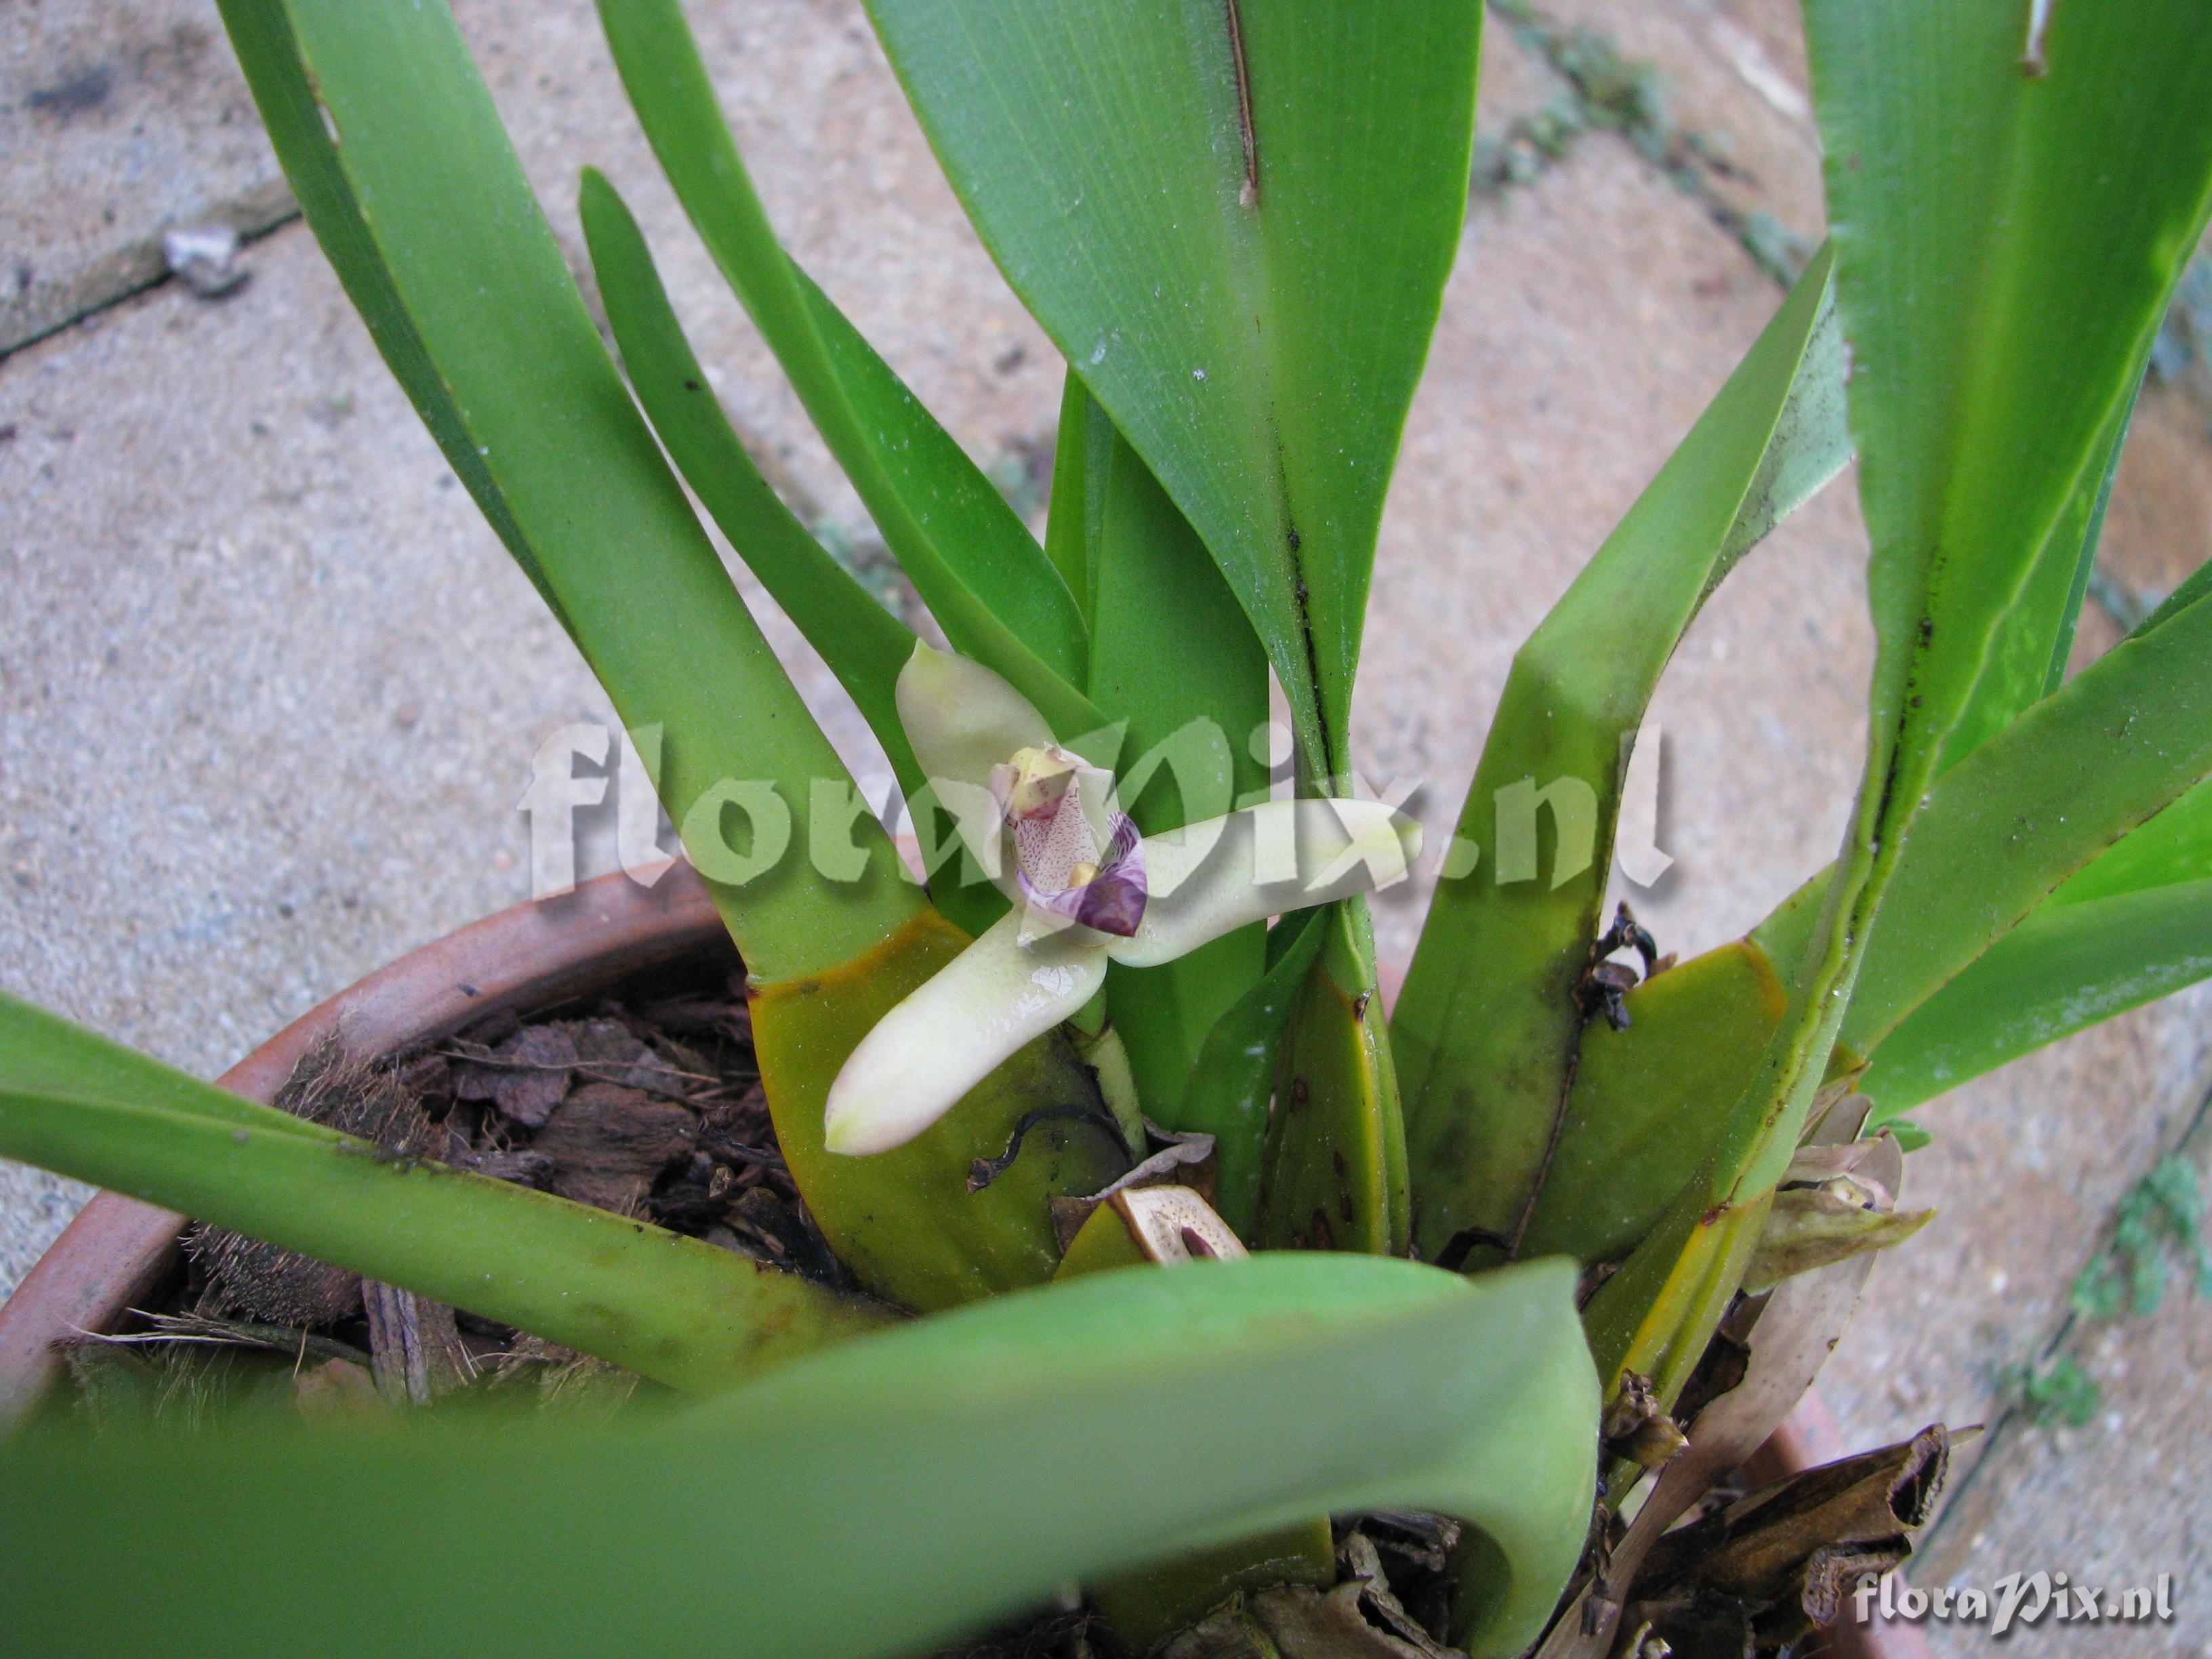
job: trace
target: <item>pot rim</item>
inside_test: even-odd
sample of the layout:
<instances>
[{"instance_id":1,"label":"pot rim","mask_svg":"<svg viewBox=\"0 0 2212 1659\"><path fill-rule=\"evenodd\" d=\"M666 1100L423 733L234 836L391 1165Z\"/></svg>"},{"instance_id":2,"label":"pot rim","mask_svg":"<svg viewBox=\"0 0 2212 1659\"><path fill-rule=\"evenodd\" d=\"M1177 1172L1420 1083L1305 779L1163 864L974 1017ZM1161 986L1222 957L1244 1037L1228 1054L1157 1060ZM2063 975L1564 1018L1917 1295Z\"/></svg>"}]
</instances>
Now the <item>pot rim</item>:
<instances>
[{"instance_id":1,"label":"pot rim","mask_svg":"<svg viewBox=\"0 0 2212 1659\"><path fill-rule=\"evenodd\" d=\"M687 863L644 872L648 885L621 872L586 882L567 893L504 909L407 953L323 1002L258 1048L216 1079L218 1085L265 1105L313 1045L337 1030L367 1053L383 1054L438 1039L501 1009L522 1012L556 1004L727 938L706 885ZM64 1368L54 1344L78 1333L108 1329L173 1267L187 1217L119 1194L101 1190L65 1228L0 1307L0 1431L33 1410Z\"/></svg>"},{"instance_id":2,"label":"pot rim","mask_svg":"<svg viewBox=\"0 0 2212 1659\"><path fill-rule=\"evenodd\" d=\"M708 887L688 862L678 860L635 878L620 872L593 878L562 895L509 907L399 957L297 1018L217 1079L217 1085L267 1104L313 1045L337 1030L366 1052L385 1054L436 1040L501 1010L526 1012L563 1001L727 939ZM110 1328L174 1267L187 1217L108 1190L96 1193L0 1306L0 1431L29 1414L64 1369L54 1344L74 1334ZM1815 1387L1745 1467L1760 1485L1847 1455L1849 1446ZM1928 1648L1918 1628L1900 1623L1836 1626L1824 1650L1847 1659L1927 1659ZM1382 991L1389 1002L1402 975L1386 970Z\"/></svg>"}]
</instances>

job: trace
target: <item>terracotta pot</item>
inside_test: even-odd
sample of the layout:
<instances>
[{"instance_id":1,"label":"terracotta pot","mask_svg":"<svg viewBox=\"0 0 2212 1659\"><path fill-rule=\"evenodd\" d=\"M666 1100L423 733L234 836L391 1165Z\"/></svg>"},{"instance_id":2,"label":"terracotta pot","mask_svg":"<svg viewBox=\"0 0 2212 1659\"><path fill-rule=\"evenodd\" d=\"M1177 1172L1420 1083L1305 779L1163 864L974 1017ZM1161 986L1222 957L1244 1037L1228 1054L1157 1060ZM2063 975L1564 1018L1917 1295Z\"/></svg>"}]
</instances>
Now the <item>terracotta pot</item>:
<instances>
[{"instance_id":1,"label":"terracotta pot","mask_svg":"<svg viewBox=\"0 0 2212 1659\"><path fill-rule=\"evenodd\" d=\"M363 1053L386 1053L436 1040L502 1008L525 1012L603 989L641 969L729 944L708 894L688 864L672 866L650 889L620 873L586 884L567 896L501 912L400 958L329 1000L281 1031L218 1079L220 1085L266 1104L314 1043L336 1029ZM117 1194L102 1192L92 1200L0 1307L0 1425L29 1410L54 1382L62 1369L52 1344L76 1332L108 1330L176 1268L185 1217Z\"/></svg>"},{"instance_id":2,"label":"terracotta pot","mask_svg":"<svg viewBox=\"0 0 2212 1659\"><path fill-rule=\"evenodd\" d=\"M339 1029L360 1051L386 1054L439 1039L497 1010L527 1012L607 988L637 971L728 944L707 890L688 864L676 864L648 890L620 873L587 882L568 895L502 911L409 954L336 995L278 1033L217 1080L222 1087L267 1103L303 1055L326 1034ZM106 1191L93 1199L0 1307L0 1427L30 1410L58 1380L63 1368L53 1345L76 1333L109 1330L177 1267L185 1216ZM1838 1458L1848 1451L1832 1415L1813 1391L1747 1468L1759 1483ZM1839 1627L1826 1650L1848 1659L1927 1659L1925 1644L1914 1626Z\"/></svg>"}]
</instances>

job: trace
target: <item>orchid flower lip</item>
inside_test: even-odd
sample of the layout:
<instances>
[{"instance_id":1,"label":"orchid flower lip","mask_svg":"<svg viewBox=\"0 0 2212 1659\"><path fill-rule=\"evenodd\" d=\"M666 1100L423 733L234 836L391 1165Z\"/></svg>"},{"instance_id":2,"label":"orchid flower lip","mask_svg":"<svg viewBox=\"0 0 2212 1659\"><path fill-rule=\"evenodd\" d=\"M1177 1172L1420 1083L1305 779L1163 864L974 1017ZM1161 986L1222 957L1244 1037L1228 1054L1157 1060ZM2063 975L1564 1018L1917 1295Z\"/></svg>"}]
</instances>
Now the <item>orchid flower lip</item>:
<instances>
[{"instance_id":1,"label":"orchid flower lip","mask_svg":"<svg viewBox=\"0 0 2212 1659\"><path fill-rule=\"evenodd\" d=\"M1111 775L1058 745L1024 748L993 769L992 787L1000 804L1020 903L1028 914L1024 942L1039 933L1078 926L1095 933L1124 938L1133 935L1142 920L1147 897L1142 841L1133 821L1119 810Z\"/></svg>"}]
</instances>

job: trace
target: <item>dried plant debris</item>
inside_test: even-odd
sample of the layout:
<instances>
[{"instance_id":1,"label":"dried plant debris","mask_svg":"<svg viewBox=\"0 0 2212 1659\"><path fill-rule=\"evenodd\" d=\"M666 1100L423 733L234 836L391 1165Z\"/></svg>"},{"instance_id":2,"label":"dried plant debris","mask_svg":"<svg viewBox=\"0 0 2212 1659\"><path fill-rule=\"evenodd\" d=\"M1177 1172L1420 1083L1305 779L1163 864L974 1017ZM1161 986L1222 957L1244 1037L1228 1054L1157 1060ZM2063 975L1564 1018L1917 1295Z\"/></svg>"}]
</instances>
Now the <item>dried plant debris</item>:
<instances>
[{"instance_id":1,"label":"dried plant debris","mask_svg":"<svg viewBox=\"0 0 2212 1659\"><path fill-rule=\"evenodd\" d=\"M707 1241L760 1258L850 1295L864 1294L860 1286L831 1250L803 1205L794 1198L787 1200L765 1186L746 1188L726 1212L726 1221L703 1234Z\"/></svg>"},{"instance_id":2,"label":"dried plant debris","mask_svg":"<svg viewBox=\"0 0 2212 1659\"><path fill-rule=\"evenodd\" d=\"M361 1282L356 1275L221 1228L195 1224L185 1236L185 1249L204 1284L199 1310L216 1316L235 1315L271 1325L309 1328L332 1325L362 1312ZM272 1103L293 1115L398 1152L409 1151L425 1127L415 1099L389 1069L349 1054L336 1036L326 1037L301 1059Z\"/></svg>"},{"instance_id":3,"label":"dried plant debris","mask_svg":"<svg viewBox=\"0 0 2212 1659\"><path fill-rule=\"evenodd\" d=\"M371 1337L374 1385L381 1397L395 1404L427 1405L465 1386L477 1374L475 1363L462 1344L454 1310L398 1287L370 1282L363 1285L363 1301Z\"/></svg>"},{"instance_id":4,"label":"dried plant debris","mask_svg":"<svg viewBox=\"0 0 2212 1659\"><path fill-rule=\"evenodd\" d=\"M533 1335L524 1334L487 1363L483 1370L497 1385L507 1388L525 1387L533 1389L541 1406L605 1418L618 1410L634 1396L640 1381L635 1375L594 1357Z\"/></svg>"},{"instance_id":5,"label":"dried plant debris","mask_svg":"<svg viewBox=\"0 0 2212 1659\"><path fill-rule=\"evenodd\" d=\"M121 1334L82 1336L76 1340L78 1344L144 1350L174 1348L185 1345L236 1347L281 1355L299 1365L338 1360L367 1364L369 1354L337 1338L305 1330L193 1313L174 1314L157 1313L141 1316L145 1328Z\"/></svg>"},{"instance_id":6,"label":"dried plant debris","mask_svg":"<svg viewBox=\"0 0 2212 1659\"><path fill-rule=\"evenodd\" d=\"M1373 1543L1381 1556L1402 1564L1393 1570L1401 1586L1412 1573L1442 1576L1447 1572L1463 1532L1460 1522L1449 1517L1418 1511L1391 1510L1373 1512L1361 1518L1355 1525Z\"/></svg>"},{"instance_id":7,"label":"dried plant debris","mask_svg":"<svg viewBox=\"0 0 2212 1659\"><path fill-rule=\"evenodd\" d=\"M787 1207L798 1207L759 1082L741 977L626 1001L604 1000L583 1013L526 1022L495 1014L416 1063L426 1101L443 1092L465 1133L456 1162L495 1178L511 1180L833 1278L825 1254L807 1249L807 1225L778 1226L774 1248L750 1237L737 1216L750 1193L760 1188Z\"/></svg>"},{"instance_id":8,"label":"dried plant debris","mask_svg":"<svg viewBox=\"0 0 2212 1659\"><path fill-rule=\"evenodd\" d=\"M1237 1594L1161 1647L1155 1659L1461 1659L1447 1642L1450 1608L1450 1558L1461 1538L1459 1523L1440 1516L1393 1510L1339 1523L1337 1547L1338 1582L1329 1589L1288 1583Z\"/></svg>"},{"instance_id":9,"label":"dried plant debris","mask_svg":"<svg viewBox=\"0 0 2212 1659\"><path fill-rule=\"evenodd\" d=\"M1913 1535L1931 1517L1948 1470L1949 1437L1939 1424L1908 1441L1808 1470L1716 1508L1659 1540L1634 1579L1621 1628L1665 1642L1676 1659L1778 1653L1834 1622L1859 1579L1899 1566L1911 1553Z\"/></svg>"},{"instance_id":10,"label":"dried plant debris","mask_svg":"<svg viewBox=\"0 0 2212 1659\"><path fill-rule=\"evenodd\" d=\"M1334 1595L1348 1588L1356 1588L1358 1607L1370 1624L1402 1645L1431 1659L1447 1659L1454 1651L1443 1644L1443 1620L1449 1614L1448 1600L1434 1607L1433 1620L1419 1618L1401 1601L1395 1591L1376 1541L1359 1526L1347 1529L1339 1544L1339 1560L1347 1582L1329 1593ZM1405 1575L1419 1583L1425 1574L1416 1572Z\"/></svg>"},{"instance_id":11,"label":"dried plant debris","mask_svg":"<svg viewBox=\"0 0 2212 1659\"><path fill-rule=\"evenodd\" d=\"M1092 1659L1097 1650L1091 1638L1092 1616L1080 1608L1054 1608L1012 1623L930 1656L930 1659Z\"/></svg>"},{"instance_id":12,"label":"dried plant debris","mask_svg":"<svg viewBox=\"0 0 2212 1659\"><path fill-rule=\"evenodd\" d=\"M1650 1554L1686 1516L1691 1524L1727 1508L1742 1495L1724 1485L1726 1476L1765 1441L1805 1392L1842 1336L1872 1266L1872 1255L1863 1252L1795 1276L1760 1296L1736 1296L1671 1413L1686 1432L1686 1441L1665 1462L1625 1526L1601 1510L1584 1583L1539 1650L1539 1659L1655 1659L1669 1638L1650 1629L1650 1619L1624 1620L1622 1590L1636 1583ZM1893 1194L1904 1176L1903 1153L1887 1135L1856 1147L1832 1146L1848 1172ZM1607 1413L1607 1429L1625 1433L1641 1422L1649 1392L1632 1373ZM1808 1146L1794 1169L1824 1176L1832 1171Z\"/></svg>"},{"instance_id":13,"label":"dried plant debris","mask_svg":"<svg viewBox=\"0 0 2212 1659\"><path fill-rule=\"evenodd\" d=\"M1771 1289L1785 1279L1864 1252L1886 1249L1910 1238L1933 1218L1934 1210L1886 1213L1853 1189L1848 1176L1818 1187L1789 1189L1777 1194L1767 1221L1746 1272L1742 1288L1753 1295Z\"/></svg>"},{"instance_id":14,"label":"dried plant debris","mask_svg":"<svg viewBox=\"0 0 2212 1659\"><path fill-rule=\"evenodd\" d=\"M302 1334L362 1317L367 1322L371 1374L380 1396L394 1403L424 1405L466 1384L474 1369L460 1343L453 1310L396 1287L363 1282L357 1275L221 1229L198 1226L187 1234L186 1247L204 1281L197 1306L207 1316L240 1314ZM394 1068L352 1054L335 1034L318 1043L301 1060L274 1103L299 1116L366 1139L397 1155L452 1158L465 1150L452 1128L426 1115L418 1096Z\"/></svg>"},{"instance_id":15,"label":"dried plant debris","mask_svg":"<svg viewBox=\"0 0 2212 1659\"><path fill-rule=\"evenodd\" d=\"M539 1132L532 1148L552 1159L551 1190L563 1198L626 1214L639 1213L645 1196L665 1170L690 1156L698 1128L697 1117L684 1107L613 1083L589 1083L564 1100Z\"/></svg>"},{"instance_id":16,"label":"dried plant debris","mask_svg":"<svg viewBox=\"0 0 2212 1659\"><path fill-rule=\"evenodd\" d=\"M198 1428L215 1409L254 1405L292 1407L299 1403L296 1379L309 1370L333 1364L352 1365L366 1377L370 1356L362 1349L332 1337L270 1325L185 1312L138 1315L139 1329L115 1334L83 1334L60 1346L72 1381L75 1413L94 1431Z\"/></svg>"},{"instance_id":17,"label":"dried plant debris","mask_svg":"<svg viewBox=\"0 0 2212 1659\"><path fill-rule=\"evenodd\" d=\"M1425 1640L1419 1644L1411 1644L1373 1624L1364 1610L1364 1589L1357 1583L1342 1583L1325 1593L1305 1586L1283 1586L1236 1598L1168 1643L1157 1659L1437 1659L1453 1651Z\"/></svg>"},{"instance_id":18,"label":"dried plant debris","mask_svg":"<svg viewBox=\"0 0 2212 1659\"><path fill-rule=\"evenodd\" d=\"M1695 1424L1707 1406L1739 1388L1749 1375L1752 1348L1748 1334L1764 1311L1765 1303L1739 1297L1718 1327L1679 1396L1673 1413L1680 1424Z\"/></svg>"},{"instance_id":19,"label":"dried plant debris","mask_svg":"<svg viewBox=\"0 0 2212 1659\"><path fill-rule=\"evenodd\" d=\"M524 1027L481 1058L465 1061L453 1068L453 1091L457 1099L492 1102L503 1115L526 1127L540 1127L566 1094L580 1056L573 1036L557 1026Z\"/></svg>"},{"instance_id":20,"label":"dried plant debris","mask_svg":"<svg viewBox=\"0 0 2212 1659\"><path fill-rule=\"evenodd\" d=\"M305 1056L275 1098L277 1107L408 1158L429 1158L651 1222L848 1290L853 1285L809 1218L785 1168L759 1078L741 971L727 959L641 975L623 999L569 1006L527 1019L497 1012L425 1053L370 1059L327 1038ZM616 1369L395 1288L216 1228L196 1226L187 1233L187 1269L172 1296L114 1336L71 1344L79 1405L96 1420L198 1421L214 1404L246 1396L311 1413L424 1406L471 1389L528 1384L544 1405L619 1404L636 1384Z\"/></svg>"},{"instance_id":21,"label":"dried plant debris","mask_svg":"<svg viewBox=\"0 0 2212 1659\"><path fill-rule=\"evenodd\" d=\"M704 1070L705 1062L666 1036L662 1045L678 1053L664 1056L620 1018L602 1018L520 1027L493 1046L479 1041L459 1040L454 1046L453 1094L457 1099L490 1102L502 1115L527 1128L541 1127L577 1081L599 1082L682 1101L723 1085L726 1080Z\"/></svg>"},{"instance_id":22,"label":"dried plant debris","mask_svg":"<svg viewBox=\"0 0 2212 1659\"><path fill-rule=\"evenodd\" d=\"M1628 1458L1649 1471L1661 1468L1688 1443L1675 1419L1662 1407L1651 1378L1632 1370L1624 1372L1620 1387L1601 1420L1601 1435L1606 1450L1613 1455Z\"/></svg>"}]
</instances>

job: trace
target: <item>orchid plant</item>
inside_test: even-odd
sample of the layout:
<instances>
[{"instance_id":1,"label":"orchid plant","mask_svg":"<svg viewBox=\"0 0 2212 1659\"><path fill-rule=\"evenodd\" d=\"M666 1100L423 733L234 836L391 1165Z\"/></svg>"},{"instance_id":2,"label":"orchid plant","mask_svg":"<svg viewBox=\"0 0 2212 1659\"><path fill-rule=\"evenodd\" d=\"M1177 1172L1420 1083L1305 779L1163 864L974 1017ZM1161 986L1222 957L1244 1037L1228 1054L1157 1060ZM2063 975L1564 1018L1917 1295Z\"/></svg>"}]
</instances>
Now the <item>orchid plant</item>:
<instances>
[{"instance_id":1,"label":"orchid plant","mask_svg":"<svg viewBox=\"0 0 2212 1659\"><path fill-rule=\"evenodd\" d=\"M951 649L922 642L793 516L728 424L615 185L587 171L579 197L603 337L441 0L221 0L230 36L308 222L450 464L635 730L665 734L656 784L746 963L753 1036L781 1157L849 1288L497 1181L376 1149L185 1078L17 1002L0 1002L0 1148L596 1355L690 1399L600 1425L420 1426L364 1438L261 1426L179 1444L23 1437L0 1452L0 1601L34 1653L85 1651L84 1605L158 1625L168 1652L231 1653L246 1608L258 1652L446 1652L460 1608L474 1649L910 1654L1041 1605L1091 1608L1049 1638L1166 1654L1650 1654L1720 1607L1737 1653L1798 1638L1811 1571L1881 1570L1910 1543L1798 1534L1759 1583L1713 1577L1742 1504L1668 1531L1770 1432L1838 1340L1871 1256L1917 1224L1894 1209L1912 1109L1966 1079L2212 970L2212 581L2201 571L2112 650L2069 672L2106 494L2158 320L2212 206L2212 40L2202 0L2057 7L2027 0L1806 0L1831 235L1712 402L1515 659L1395 1006L1386 1011L1364 896L1417 867L1411 823L1352 791L1352 691L1384 493L1465 217L1481 8L1474 0L866 0L883 46L980 237L1068 365L1042 542L775 237L678 0L599 0L609 50L667 180ZM1743 936L1674 963L1606 897L1629 747L1675 644L1734 566L1856 455L1876 641L1865 772L1832 863ZM819 653L874 732L915 817L964 848L917 884L766 644L699 519L700 507ZM732 781L763 781L843 866L720 882ZM1401 1601L1365 1527L1413 1526L1427 1599ZM1246 742L1279 696L1293 736L1288 796ZM327 1607L376 1560L377 1608L340 1637ZM1933 1449L1917 1442L1876 1470L1923 1492ZM475 1568L486 1536L507 1546L496 1584Z\"/></svg>"}]
</instances>

